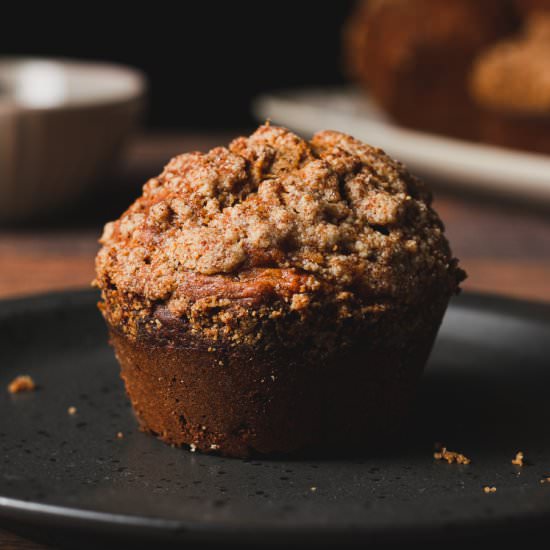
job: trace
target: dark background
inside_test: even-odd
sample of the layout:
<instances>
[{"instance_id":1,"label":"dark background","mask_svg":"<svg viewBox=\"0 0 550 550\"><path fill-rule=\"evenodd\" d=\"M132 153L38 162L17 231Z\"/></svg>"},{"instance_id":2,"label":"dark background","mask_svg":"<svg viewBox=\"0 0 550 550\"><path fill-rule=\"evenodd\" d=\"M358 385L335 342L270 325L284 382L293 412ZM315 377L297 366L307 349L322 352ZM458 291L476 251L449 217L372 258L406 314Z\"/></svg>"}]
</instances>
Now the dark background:
<instances>
[{"instance_id":1,"label":"dark background","mask_svg":"<svg viewBox=\"0 0 550 550\"><path fill-rule=\"evenodd\" d=\"M39 8L28 3L3 19L0 41L0 55L21 54L70 57L120 62L141 68L150 78L150 106L147 124L149 128L221 129L251 126L255 122L250 113L250 101L256 94L269 90L312 85L332 85L344 82L340 52L341 26L354 4L350 1L317 2L296 0L263 2L194 2L130 4L126 7L121 3L102 4L76 4L55 14L55 7Z\"/></svg>"}]
</instances>

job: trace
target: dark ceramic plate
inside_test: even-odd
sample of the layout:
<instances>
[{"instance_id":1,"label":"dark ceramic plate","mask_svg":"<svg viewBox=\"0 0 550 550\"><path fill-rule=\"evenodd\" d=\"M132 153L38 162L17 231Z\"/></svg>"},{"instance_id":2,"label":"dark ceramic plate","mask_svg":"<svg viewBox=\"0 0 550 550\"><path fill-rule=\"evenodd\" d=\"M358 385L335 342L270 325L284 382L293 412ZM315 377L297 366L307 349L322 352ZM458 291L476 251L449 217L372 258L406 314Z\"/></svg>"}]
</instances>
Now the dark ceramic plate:
<instances>
[{"instance_id":1,"label":"dark ceramic plate","mask_svg":"<svg viewBox=\"0 0 550 550\"><path fill-rule=\"evenodd\" d=\"M550 520L550 483L540 483L550 473L550 307L472 295L456 298L447 315L425 376L411 426L399 447L368 457L345 457L345 449L337 449L336 456L319 459L245 461L200 455L170 447L138 431L118 376L118 368L107 342L103 322L95 307L97 296L91 292L80 292L0 302L0 387L4 389L15 375L30 374L40 387L34 393L11 395L0 389L0 520L46 526L50 529L73 528L83 532L173 540L216 542L254 541L409 540L416 537L448 537L452 534L537 527ZM471 465L446 464L433 459L433 444L438 441L471 457ZM527 463L522 469L510 463L518 450L524 451ZM496 486L496 493L484 493L483 486ZM66 412L71 405L78 409L74 416Z\"/></svg>"}]
</instances>

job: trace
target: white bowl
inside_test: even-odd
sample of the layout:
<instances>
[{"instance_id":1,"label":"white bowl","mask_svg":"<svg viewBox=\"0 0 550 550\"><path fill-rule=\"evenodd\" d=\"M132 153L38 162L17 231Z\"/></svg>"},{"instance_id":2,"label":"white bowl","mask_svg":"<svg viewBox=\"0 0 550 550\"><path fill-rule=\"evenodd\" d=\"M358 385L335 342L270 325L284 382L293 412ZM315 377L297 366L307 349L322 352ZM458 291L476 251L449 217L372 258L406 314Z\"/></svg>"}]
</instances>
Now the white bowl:
<instances>
[{"instance_id":1,"label":"white bowl","mask_svg":"<svg viewBox=\"0 0 550 550\"><path fill-rule=\"evenodd\" d=\"M146 80L143 74L131 68L103 63L50 59L24 58L0 58L0 223L18 221L54 210L75 200L93 185L107 171L130 131L135 128L145 104Z\"/></svg>"}]
</instances>

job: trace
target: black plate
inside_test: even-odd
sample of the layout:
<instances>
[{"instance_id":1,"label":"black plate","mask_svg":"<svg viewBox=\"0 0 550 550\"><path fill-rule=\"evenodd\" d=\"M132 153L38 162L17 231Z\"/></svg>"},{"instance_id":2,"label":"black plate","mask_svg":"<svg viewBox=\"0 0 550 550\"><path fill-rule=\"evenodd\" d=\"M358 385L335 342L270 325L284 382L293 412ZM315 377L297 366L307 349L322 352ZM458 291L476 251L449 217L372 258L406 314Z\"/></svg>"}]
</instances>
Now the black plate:
<instances>
[{"instance_id":1,"label":"black plate","mask_svg":"<svg viewBox=\"0 0 550 550\"><path fill-rule=\"evenodd\" d=\"M486 530L532 526L550 520L550 484L539 481L550 473L550 368L550 307L472 295L457 298L448 312L426 374L411 427L399 449L369 457L246 461L203 456L167 446L138 430L119 380L117 364L108 346L102 320L95 307L97 296L92 292L79 292L2 302L0 306L0 465L0 519L54 527L71 527L105 533L200 541L326 541L352 539L398 540ZM447 464L433 460L433 445L437 440L471 457L471 465ZM31 374L40 387L34 393L11 395L3 389L18 374ZM528 465L520 468L510 464L517 450L524 451ZM496 493L484 494L485 485L497 487ZM72 405L79 410L73 417L66 410Z\"/></svg>"}]
</instances>

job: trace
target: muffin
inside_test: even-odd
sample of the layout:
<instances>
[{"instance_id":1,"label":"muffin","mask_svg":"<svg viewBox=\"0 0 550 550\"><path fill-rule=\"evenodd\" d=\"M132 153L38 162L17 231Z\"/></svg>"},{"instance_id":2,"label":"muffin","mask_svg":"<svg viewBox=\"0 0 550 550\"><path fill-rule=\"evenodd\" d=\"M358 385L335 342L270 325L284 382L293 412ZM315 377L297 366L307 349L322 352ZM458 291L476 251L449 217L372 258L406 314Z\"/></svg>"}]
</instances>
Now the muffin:
<instances>
[{"instance_id":1,"label":"muffin","mask_svg":"<svg viewBox=\"0 0 550 550\"><path fill-rule=\"evenodd\" d=\"M344 55L350 76L359 84L400 124L422 130L470 139L476 139L478 110L468 93L467 78L473 58L478 52L516 27L516 16L511 3L501 0L396 0L367 0L360 3L350 18L344 33Z\"/></svg>"},{"instance_id":2,"label":"muffin","mask_svg":"<svg viewBox=\"0 0 550 550\"><path fill-rule=\"evenodd\" d=\"M472 95L479 106L483 108L483 113L480 118L481 138L487 142L502 146L550 154L550 13L536 12L527 19L524 31L520 36L498 43L480 55L473 66L470 85Z\"/></svg>"},{"instance_id":3,"label":"muffin","mask_svg":"<svg viewBox=\"0 0 550 550\"><path fill-rule=\"evenodd\" d=\"M550 0L514 0L517 8L521 14L527 16L533 13L543 11L550 12Z\"/></svg>"},{"instance_id":4,"label":"muffin","mask_svg":"<svg viewBox=\"0 0 550 550\"><path fill-rule=\"evenodd\" d=\"M415 389L449 300L464 275L451 255L441 221L431 207L431 196L422 183L382 151L335 131L318 132L309 143L283 128L266 124L251 135L204 154L196 152L173 157L159 176L146 182L141 195L117 221L106 224L96 262L97 280L102 296L99 306L106 321L129 397L141 427L170 444L235 457L372 448L377 442L392 436L407 416Z\"/></svg>"}]
</instances>

